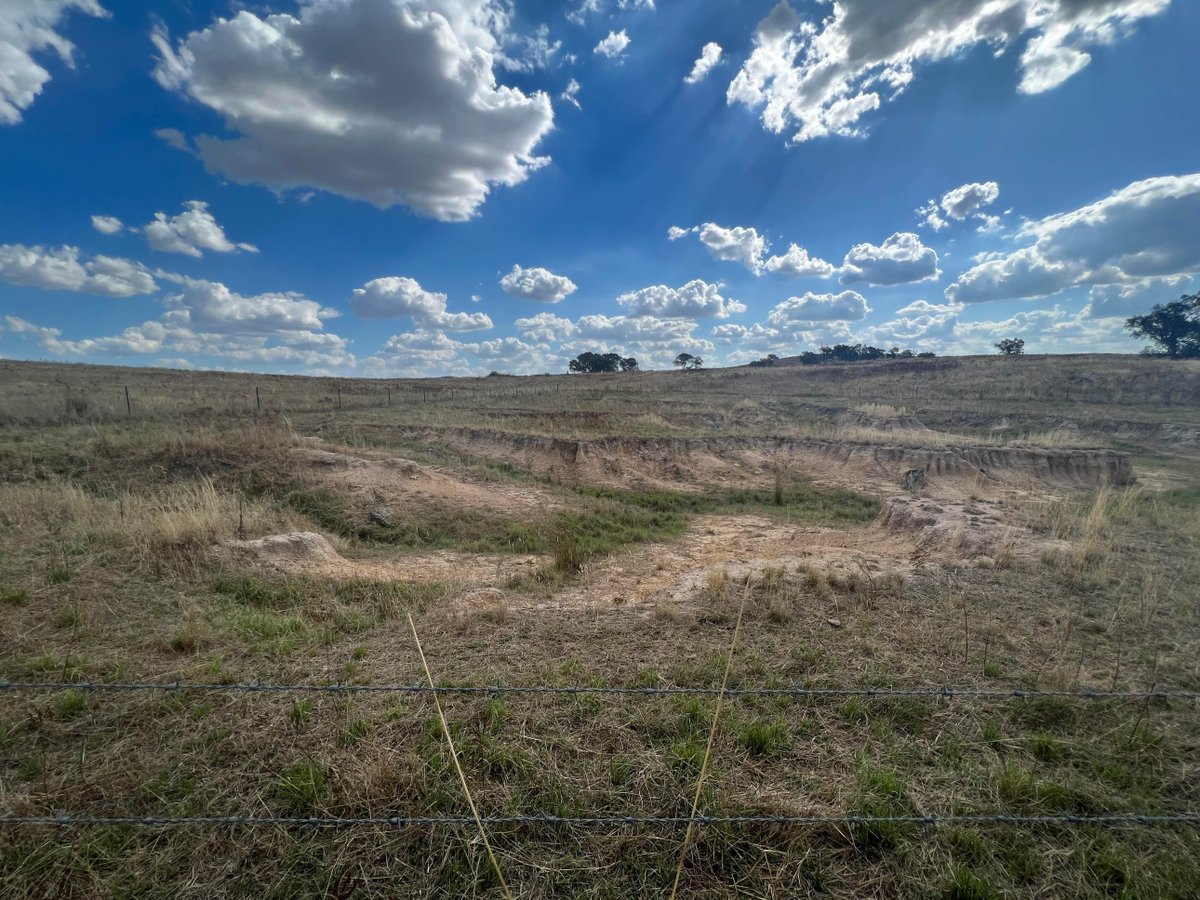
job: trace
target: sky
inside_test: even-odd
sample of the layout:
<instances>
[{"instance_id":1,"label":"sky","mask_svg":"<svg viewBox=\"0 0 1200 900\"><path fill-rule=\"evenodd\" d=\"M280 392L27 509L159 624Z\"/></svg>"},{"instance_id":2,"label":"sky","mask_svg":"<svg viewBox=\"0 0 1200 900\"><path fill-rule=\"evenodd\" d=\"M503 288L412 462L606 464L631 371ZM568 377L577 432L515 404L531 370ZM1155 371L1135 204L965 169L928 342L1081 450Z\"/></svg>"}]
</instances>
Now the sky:
<instances>
[{"instance_id":1,"label":"sky","mask_svg":"<svg viewBox=\"0 0 1200 900\"><path fill-rule=\"evenodd\" d=\"M242 2L195 0L5 0L0 5L0 358L379 377L559 372L581 351L617 352L662 369L683 351L720 366L854 342L947 354L988 353L1004 337L1023 337L1028 352L1137 352L1123 319L1200 287L1200 83L1189 66L1200 31L1200 4L1186 0L600 0L325 0Z\"/></svg>"}]
</instances>

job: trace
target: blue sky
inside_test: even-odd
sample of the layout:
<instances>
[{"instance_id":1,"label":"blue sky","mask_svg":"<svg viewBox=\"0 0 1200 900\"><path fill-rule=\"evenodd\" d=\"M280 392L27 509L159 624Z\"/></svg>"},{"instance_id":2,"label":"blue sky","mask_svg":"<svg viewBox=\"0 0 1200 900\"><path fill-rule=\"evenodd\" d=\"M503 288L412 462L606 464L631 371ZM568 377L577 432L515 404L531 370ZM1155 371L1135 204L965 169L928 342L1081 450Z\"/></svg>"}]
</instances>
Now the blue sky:
<instances>
[{"instance_id":1,"label":"blue sky","mask_svg":"<svg viewBox=\"0 0 1200 900\"><path fill-rule=\"evenodd\" d=\"M1174 0L866 0L768 2L376 0L241 3L176 0L153 5L125 0L12 0L0 6L0 357L377 376L559 371L581 350L616 350L659 368L685 350L718 365L853 341L947 353L989 352L998 338L1021 335L1038 352L1133 351L1122 318L1196 288L1200 252L1200 83L1186 69L1200 31L1200 4Z\"/></svg>"}]
</instances>

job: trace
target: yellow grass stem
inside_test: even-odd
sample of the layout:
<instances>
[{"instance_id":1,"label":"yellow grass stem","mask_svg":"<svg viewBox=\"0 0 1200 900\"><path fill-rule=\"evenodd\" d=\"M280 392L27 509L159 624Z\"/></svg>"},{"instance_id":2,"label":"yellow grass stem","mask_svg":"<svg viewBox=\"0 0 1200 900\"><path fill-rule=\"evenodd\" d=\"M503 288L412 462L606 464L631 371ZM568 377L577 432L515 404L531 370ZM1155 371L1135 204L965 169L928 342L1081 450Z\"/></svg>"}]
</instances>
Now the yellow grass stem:
<instances>
[{"instance_id":1,"label":"yellow grass stem","mask_svg":"<svg viewBox=\"0 0 1200 900\"><path fill-rule=\"evenodd\" d=\"M707 772L731 667L750 590L750 582L747 578L728 653L720 690L717 696L715 710L697 783L688 823L680 853L670 900L676 900L679 888L687 852L694 830L695 818Z\"/></svg>"},{"instance_id":2,"label":"yellow grass stem","mask_svg":"<svg viewBox=\"0 0 1200 900\"><path fill-rule=\"evenodd\" d=\"M478 828L479 833L500 883L504 895L511 900L513 896L504 878L497 859L489 841L487 833L473 799L463 772L447 721L444 714L432 675L425 656L411 613L406 616L430 687L437 712L449 749L452 761L469 806Z\"/></svg>"}]
</instances>

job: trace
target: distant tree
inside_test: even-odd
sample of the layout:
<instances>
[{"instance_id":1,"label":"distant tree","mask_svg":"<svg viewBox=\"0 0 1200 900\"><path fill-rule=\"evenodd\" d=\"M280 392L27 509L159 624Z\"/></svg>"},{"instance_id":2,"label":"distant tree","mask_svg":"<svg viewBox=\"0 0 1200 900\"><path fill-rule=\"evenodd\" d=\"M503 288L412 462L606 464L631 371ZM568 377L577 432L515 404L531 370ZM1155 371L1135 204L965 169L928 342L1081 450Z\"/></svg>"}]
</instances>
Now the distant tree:
<instances>
[{"instance_id":1,"label":"distant tree","mask_svg":"<svg viewBox=\"0 0 1200 900\"><path fill-rule=\"evenodd\" d=\"M922 359L931 359L936 357L936 353L929 351L925 351L917 353L917 358Z\"/></svg>"},{"instance_id":2,"label":"distant tree","mask_svg":"<svg viewBox=\"0 0 1200 900\"><path fill-rule=\"evenodd\" d=\"M602 354L591 352L585 352L580 354L568 363L568 368L571 373L584 374L626 372L637 371L638 365L636 359L631 357L626 358L616 353L608 353Z\"/></svg>"},{"instance_id":3,"label":"distant tree","mask_svg":"<svg viewBox=\"0 0 1200 900\"><path fill-rule=\"evenodd\" d=\"M1023 355L1024 351L1025 341L1020 338L1007 338L1002 340L994 345L1002 355Z\"/></svg>"},{"instance_id":4,"label":"distant tree","mask_svg":"<svg viewBox=\"0 0 1200 900\"><path fill-rule=\"evenodd\" d=\"M685 352L680 354L675 358L674 365L681 370L695 370L703 368L703 358Z\"/></svg>"},{"instance_id":5,"label":"distant tree","mask_svg":"<svg viewBox=\"0 0 1200 900\"><path fill-rule=\"evenodd\" d=\"M779 358L776 354L768 354L767 356L761 359L755 360L749 363L749 367L767 367L774 366Z\"/></svg>"},{"instance_id":6,"label":"distant tree","mask_svg":"<svg viewBox=\"0 0 1200 900\"><path fill-rule=\"evenodd\" d=\"M1200 358L1200 292L1190 295L1183 295L1177 302L1155 305L1149 314L1131 317L1126 320L1125 327L1134 337L1148 339L1158 346L1160 352L1172 359Z\"/></svg>"}]
</instances>

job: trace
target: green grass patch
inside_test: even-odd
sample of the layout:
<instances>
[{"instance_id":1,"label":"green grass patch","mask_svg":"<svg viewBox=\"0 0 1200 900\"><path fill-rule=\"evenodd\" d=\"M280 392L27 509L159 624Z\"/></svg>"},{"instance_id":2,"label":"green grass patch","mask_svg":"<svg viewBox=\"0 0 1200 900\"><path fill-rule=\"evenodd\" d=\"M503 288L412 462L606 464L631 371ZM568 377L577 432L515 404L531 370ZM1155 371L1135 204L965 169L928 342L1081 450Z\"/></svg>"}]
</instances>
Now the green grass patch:
<instances>
[{"instance_id":1,"label":"green grass patch","mask_svg":"<svg viewBox=\"0 0 1200 900\"><path fill-rule=\"evenodd\" d=\"M18 607L27 605L29 601L29 592L23 589L9 588L0 588L0 605L7 606Z\"/></svg>"},{"instance_id":2,"label":"green grass patch","mask_svg":"<svg viewBox=\"0 0 1200 900\"><path fill-rule=\"evenodd\" d=\"M370 520L365 509L354 509L349 498L326 488L293 489L285 495L284 502L325 529L350 538L412 549L454 549L472 553L534 554L551 556L553 564L537 577L542 581L558 582L581 569L588 560L611 553L631 544L662 541L680 537L695 515L753 513L799 522L849 525L870 522L878 512L878 501L857 493L800 483L782 490L782 504L776 504L773 490L715 490L695 492L552 486L562 499L562 506L538 521L515 520L476 511L426 506L415 512L408 510L391 525L384 526Z\"/></svg>"},{"instance_id":3,"label":"green grass patch","mask_svg":"<svg viewBox=\"0 0 1200 900\"><path fill-rule=\"evenodd\" d=\"M274 787L273 795L285 812L294 815L309 815L316 811L320 803L329 796L329 791L324 766L307 758L290 763L280 775Z\"/></svg>"}]
</instances>

